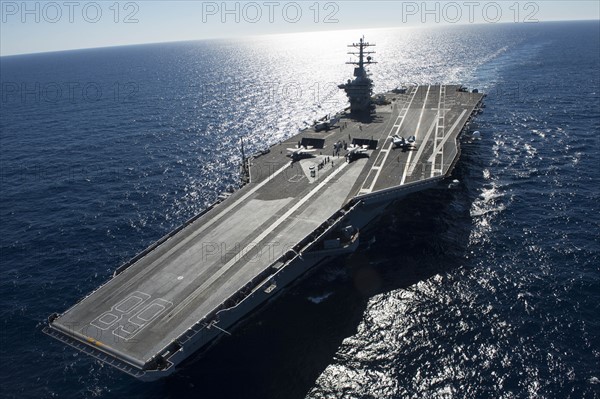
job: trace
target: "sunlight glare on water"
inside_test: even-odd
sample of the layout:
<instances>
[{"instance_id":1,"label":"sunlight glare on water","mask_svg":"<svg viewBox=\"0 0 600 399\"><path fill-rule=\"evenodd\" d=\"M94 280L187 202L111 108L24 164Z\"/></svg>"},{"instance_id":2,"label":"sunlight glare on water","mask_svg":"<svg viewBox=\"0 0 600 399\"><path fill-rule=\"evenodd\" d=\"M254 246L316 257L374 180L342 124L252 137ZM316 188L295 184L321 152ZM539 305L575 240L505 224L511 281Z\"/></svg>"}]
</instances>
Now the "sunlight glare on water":
<instances>
[{"instance_id":1,"label":"sunlight glare on water","mask_svg":"<svg viewBox=\"0 0 600 399\"><path fill-rule=\"evenodd\" d=\"M599 397L600 361L598 323L600 297L599 198L599 59L597 22L464 26L304 33L229 40L161 44L1 58L3 82L95 82L108 89L117 81L136 83L138 92L123 102L106 97L97 102L4 102L1 122L2 147L0 312L3 322L0 350L5 365L0 383L3 397L177 398L181 397L338 398L478 398ZM170 378L151 384L140 383L43 335L39 331L48 314L63 311L107 280L118 265L211 204L222 190L239 185L240 137L249 153L262 150L348 104L338 85L352 76L346 45L362 36L377 46L371 71L377 93L412 83L460 83L487 91L486 110L475 122L482 139L463 141L461 159L452 177L461 181L455 189L420 193L401 201L364 234L368 249L330 264L253 317L233 335Z\"/></svg>"}]
</instances>

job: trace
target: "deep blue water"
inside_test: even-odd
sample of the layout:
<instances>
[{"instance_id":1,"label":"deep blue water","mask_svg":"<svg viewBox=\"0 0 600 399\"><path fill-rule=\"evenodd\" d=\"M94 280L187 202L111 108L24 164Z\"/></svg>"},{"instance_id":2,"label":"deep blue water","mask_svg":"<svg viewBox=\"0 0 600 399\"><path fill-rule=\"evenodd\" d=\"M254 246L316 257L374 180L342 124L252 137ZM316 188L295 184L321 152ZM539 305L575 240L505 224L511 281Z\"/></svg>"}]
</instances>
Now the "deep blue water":
<instances>
[{"instance_id":1,"label":"deep blue water","mask_svg":"<svg viewBox=\"0 0 600 399\"><path fill-rule=\"evenodd\" d=\"M87 50L0 58L2 89L0 129L0 257L0 396L8 398L393 398L416 397L495 398L600 398L600 25L597 21L295 34L230 41L193 42ZM377 91L386 91L402 83L464 83L488 92L486 111L476 120L483 139L463 142L463 155L454 175L462 182L455 190L424 192L407 198L377 224L371 248L331 264L290 291L202 357L188 364L175 376L155 383L140 383L48 338L39 330L48 314L64 310L109 278L115 267L212 202L220 191L237 182L240 136L246 136L251 152L289 136L306 123L345 106L345 96L334 86L350 77L345 45L363 34L377 45L377 65L371 68Z\"/></svg>"}]
</instances>

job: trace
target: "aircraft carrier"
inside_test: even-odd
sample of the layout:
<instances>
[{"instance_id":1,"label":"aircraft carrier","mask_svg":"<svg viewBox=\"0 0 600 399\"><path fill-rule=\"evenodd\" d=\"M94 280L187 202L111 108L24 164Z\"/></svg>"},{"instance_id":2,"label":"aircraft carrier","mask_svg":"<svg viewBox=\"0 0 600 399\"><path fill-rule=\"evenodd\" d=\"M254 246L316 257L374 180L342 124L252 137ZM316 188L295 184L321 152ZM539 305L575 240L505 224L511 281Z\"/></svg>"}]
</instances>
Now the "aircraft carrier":
<instances>
[{"instance_id":1,"label":"aircraft carrier","mask_svg":"<svg viewBox=\"0 0 600 399\"><path fill-rule=\"evenodd\" d=\"M243 158L241 187L233 192L222 193L217 202L117 269L111 279L63 313L50 315L43 332L133 376L148 381L174 373L177 365L197 351L207 347L221 336L231 334L235 324L302 276L337 257L353 252L359 244L360 232L397 200L412 192L448 184L448 178L460 154L459 137L482 107L483 94L457 85L416 85L373 96L373 83L365 66L373 64L371 44L362 40L350 45L355 78L339 85L348 95L350 107L336 115L327 116L312 126L262 152Z\"/></svg>"}]
</instances>

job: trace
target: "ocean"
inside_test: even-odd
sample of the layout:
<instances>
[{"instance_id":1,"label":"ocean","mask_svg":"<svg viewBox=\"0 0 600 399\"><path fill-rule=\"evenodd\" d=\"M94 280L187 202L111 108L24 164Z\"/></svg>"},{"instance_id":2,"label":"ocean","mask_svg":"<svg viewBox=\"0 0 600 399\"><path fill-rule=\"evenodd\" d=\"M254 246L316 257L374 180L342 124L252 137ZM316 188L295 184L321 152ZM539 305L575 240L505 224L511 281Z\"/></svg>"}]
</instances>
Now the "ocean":
<instances>
[{"instance_id":1,"label":"ocean","mask_svg":"<svg viewBox=\"0 0 600 399\"><path fill-rule=\"evenodd\" d=\"M9 398L600 398L600 22L582 21L321 32L106 48L5 57L0 58L2 93L0 127L0 397ZM362 36L377 44L372 76L379 93L403 84L458 83L487 92L486 108L476 121L482 139L463 139L462 157L452 176L461 182L455 189L423 191L401 201L373 227L367 238L370 244L352 256L334 261L291 289L202 356L191 359L174 376L152 383L141 383L42 334L41 329L50 313L64 311L109 278L116 267L214 201L220 192L239 183L240 137L244 137L249 154L290 136L322 116L346 107L346 97L336 86L351 77L346 45Z\"/></svg>"}]
</instances>

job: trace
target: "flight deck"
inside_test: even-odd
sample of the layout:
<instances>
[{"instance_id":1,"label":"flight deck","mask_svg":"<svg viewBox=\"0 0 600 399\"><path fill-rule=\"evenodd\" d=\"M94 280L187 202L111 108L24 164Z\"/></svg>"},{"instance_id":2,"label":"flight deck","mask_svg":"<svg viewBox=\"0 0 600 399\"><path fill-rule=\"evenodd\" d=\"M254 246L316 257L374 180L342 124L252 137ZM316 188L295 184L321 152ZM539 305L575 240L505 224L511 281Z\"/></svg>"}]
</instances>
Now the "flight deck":
<instances>
[{"instance_id":1,"label":"flight deck","mask_svg":"<svg viewBox=\"0 0 600 399\"><path fill-rule=\"evenodd\" d=\"M110 280L65 312L51 316L44 332L138 378L149 380L172 372L176 364L229 331L244 316L317 265L354 250L358 242L359 230L376 217L386 206L410 192L434 186L448 177L460 153L458 137L479 110L484 94L467 91L458 85L421 85L381 95L369 118L355 118L349 109L336 115L325 130L309 128L245 160L243 185L121 267ZM412 136L410 144L403 140Z\"/></svg>"}]
</instances>

